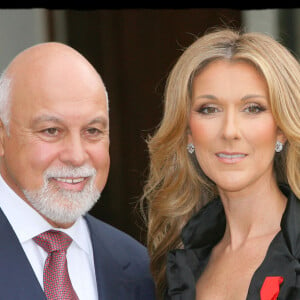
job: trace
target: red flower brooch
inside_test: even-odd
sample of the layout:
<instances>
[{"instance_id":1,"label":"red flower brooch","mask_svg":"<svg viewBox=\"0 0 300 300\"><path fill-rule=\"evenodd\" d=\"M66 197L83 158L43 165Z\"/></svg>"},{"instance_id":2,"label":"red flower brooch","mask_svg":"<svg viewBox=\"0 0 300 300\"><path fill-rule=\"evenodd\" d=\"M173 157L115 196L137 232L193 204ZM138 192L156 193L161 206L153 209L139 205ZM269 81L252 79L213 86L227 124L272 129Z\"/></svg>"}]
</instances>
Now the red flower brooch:
<instances>
[{"instance_id":1,"label":"red flower brooch","mask_svg":"<svg viewBox=\"0 0 300 300\"><path fill-rule=\"evenodd\" d=\"M263 300L276 300L279 294L280 289L280 285L283 281L283 277L277 276L268 276L270 277L266 277L264 282L260 291L260 299Z\"/></svg>"}]
</instances>

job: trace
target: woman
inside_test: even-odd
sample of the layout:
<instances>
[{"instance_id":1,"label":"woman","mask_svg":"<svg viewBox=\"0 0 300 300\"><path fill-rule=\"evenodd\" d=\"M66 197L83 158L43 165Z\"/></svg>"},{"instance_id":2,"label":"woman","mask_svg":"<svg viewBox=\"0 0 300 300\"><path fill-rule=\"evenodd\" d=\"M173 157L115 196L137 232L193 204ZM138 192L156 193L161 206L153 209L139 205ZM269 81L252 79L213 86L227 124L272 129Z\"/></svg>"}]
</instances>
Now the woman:
<instances>
[{"instance_id":1,"label":"woman","mask_svg":"<svg viewBox=\"0 0 300 300\"><path fill-rule=\"evenodd\" d=\"M287 299L300 299L300 187L300 67L297 61L287 49L269 36L258 33L242 33L228 29L217 29L201 37L185 50L172 70L168 79L165 94L164 116L158 130L148 142L150 157L150 173L142 198L147 201L148 215L148 247L151 258L151 270L156 283L158 299L196 300Z\"/></svg>"}]
</instances>

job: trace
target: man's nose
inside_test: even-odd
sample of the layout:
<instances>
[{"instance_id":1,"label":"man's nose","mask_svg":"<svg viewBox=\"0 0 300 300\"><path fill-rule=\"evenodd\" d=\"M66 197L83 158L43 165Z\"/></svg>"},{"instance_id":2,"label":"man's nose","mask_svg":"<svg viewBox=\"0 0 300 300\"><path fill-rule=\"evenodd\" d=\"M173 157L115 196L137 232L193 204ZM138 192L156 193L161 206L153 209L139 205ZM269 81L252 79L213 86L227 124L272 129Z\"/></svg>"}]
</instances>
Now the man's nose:
<instances>
[{"instance_id":1,"label":"man's nose","mask_svg":"<svg viewBox=\"0 0 300 300\"><path fill-rule=\"evenodd\" d=\"M64 145L62 150L60 154L60 160L65 164L71 165L74 166L80 166L84 164L87 160L88 159L88 155L85 147L84 142L79 134L77 135L74 134L67 137L65 141L64 140Z\"/></svg>"}]
</instances>

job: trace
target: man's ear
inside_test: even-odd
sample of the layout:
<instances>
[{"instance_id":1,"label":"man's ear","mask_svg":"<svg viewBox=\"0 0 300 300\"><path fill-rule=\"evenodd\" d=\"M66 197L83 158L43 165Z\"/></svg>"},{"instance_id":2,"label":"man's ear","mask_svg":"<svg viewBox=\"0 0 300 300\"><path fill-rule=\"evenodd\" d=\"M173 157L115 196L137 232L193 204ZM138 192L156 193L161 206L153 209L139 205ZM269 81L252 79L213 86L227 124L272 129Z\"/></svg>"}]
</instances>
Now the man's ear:
<instances>
[{"instance_id":1,"label":"man's ear","mask_svg":"<svg viewBox=\"0 0 300 300\"><path fill-rule=\"evenodd\" d=\"M4 156L4 147L5 139L7 135L7 130L1 119L0 120L0 156Z\"/></svg>"}]
</instances>

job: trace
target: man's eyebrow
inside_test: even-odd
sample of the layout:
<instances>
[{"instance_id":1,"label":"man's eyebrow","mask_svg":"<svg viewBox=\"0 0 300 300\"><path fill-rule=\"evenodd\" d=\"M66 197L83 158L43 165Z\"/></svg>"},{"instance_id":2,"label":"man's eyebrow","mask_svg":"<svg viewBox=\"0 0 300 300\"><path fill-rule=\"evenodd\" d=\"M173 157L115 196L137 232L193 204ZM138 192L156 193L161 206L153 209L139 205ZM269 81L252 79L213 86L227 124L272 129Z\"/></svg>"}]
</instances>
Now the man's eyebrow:
<instances>
[{"instance_id":1,"label":"man's eyebrow","mask_svg":"<svg viewBox=\"0 0 300 300\"><path fill-rule=\"evenodd\" d=\"M91 120L88 124L89 125L91 125L99 123L104 127L107 127L108 123L108 122L107 118L103 116L98 116L100 117L97 117Z\"/></svg>"},{"instance_id":2,"label":"man's eyebrow","mask_svg":"<svg viewBox=\"0 0 300 300\"><path fill-rule=\"evenodd\" d=\"M32 123L35 124L43 122L49 122L62 123L62 119L61 119L58 117L51 115L41 115L37 117L32 120Z\"/></svg>"},{"instance_id":3,"label":"man's eyebrow","mask_svg":"<svg viewBox=\"0 0 300 300\"><path fill-rule=\"evenodd\" d=\"M41 115L33 119L32 123L33 125L44 122L50 122L59 123L63 123L63 119L60 118L56 116L50 115ZM94 124L98 124L100 123L103 127L107 127L108 123L108 121L106 117L102 116L98 116L90 121L88 123L89 126Z\"/></svg>"}]
</instances>

